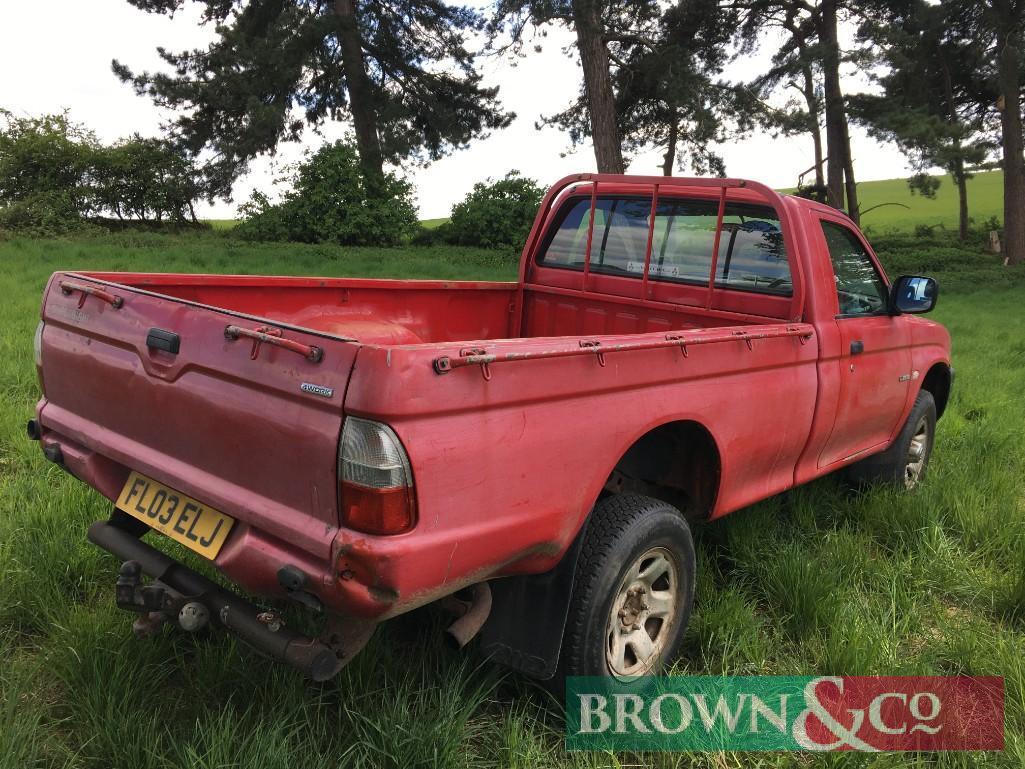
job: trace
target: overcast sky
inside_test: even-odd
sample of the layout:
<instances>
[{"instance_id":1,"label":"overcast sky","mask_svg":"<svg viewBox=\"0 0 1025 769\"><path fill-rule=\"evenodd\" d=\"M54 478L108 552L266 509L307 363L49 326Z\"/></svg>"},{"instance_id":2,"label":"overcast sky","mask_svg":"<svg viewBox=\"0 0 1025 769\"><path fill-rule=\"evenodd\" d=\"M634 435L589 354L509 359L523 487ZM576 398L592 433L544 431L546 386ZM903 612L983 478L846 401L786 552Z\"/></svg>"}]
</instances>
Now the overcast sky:
<instances>
[{"instance_id":1,"label":"overcast sky","mask_svg":"<svg viewBox=\"0 0 1025 769\"><path fill-rule=\"evenodd\" d=\"M155 136L170 115L119 82L111 72L110 63L114 57L138 70L160 67L155 48L160 45L172 50L200 46L212 38L212 28L199 26L197 8L191 5L172 19L139 11L124 0L3 0L0 9L0 106L22 114L32 115L69 109L72 118L94 130L101 140L111 141L134 132ZM590 144L571 151L566 135L552 128L535 129L538 118L562 110L578 92L580 66L562 51L573 38L563 30L552 30L542 52L514 62L492 58L481 63L489 84L498 85L504 105L519 116L510 126L424 169L412 167L405 172L415 184L422 218L446 217L453 203L461 199L477 180L502 176L513 167L546 185L569 173L595 170ZM779 139L760 133L721 148L730 175L748 177L779 187L795 186L798 174L813 164L811 141L806 137ZM197 213L208 218L230 218L254 188L271 193L276 167L300 157L305 150L344 133L345 126L328 126L321 137L309 132L301 146L283 145L275 157L255 160L250 173L236 184L234 201L202 205ZM898 149L876 143L858 129L852 128L853 150L859 181L907 176L908 167ZM751 79L766 68L766 55L735 62L728 75ZM660 152L634 158L630 173L659 174Z\"/></svg>"}]
</instances>

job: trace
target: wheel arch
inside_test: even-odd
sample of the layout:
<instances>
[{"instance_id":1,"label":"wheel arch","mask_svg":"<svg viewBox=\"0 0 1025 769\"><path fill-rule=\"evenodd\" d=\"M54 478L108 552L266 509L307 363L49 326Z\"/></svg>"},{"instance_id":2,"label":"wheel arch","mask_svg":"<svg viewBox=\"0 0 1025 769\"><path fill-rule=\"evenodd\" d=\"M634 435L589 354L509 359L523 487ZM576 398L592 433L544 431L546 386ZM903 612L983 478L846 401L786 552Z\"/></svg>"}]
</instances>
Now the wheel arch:
<instances>
[{"instance_id":1,"label":"wheel arch","mask_svg":"<svg viewBox=\"0 0 1025 769\"><path fill-rule=\"evenodd\" d=\"M701 519L710 517L718 500L722 481L722 456L717 442L711 431L698 420L685 418L667 421L650 428L639 435L624 449L608 474L602 493L633 492L660 499L680 509L688 518Z\"/></svg>"},{"instance_id":2,"label":"wheel arch","mask_svg":"<svg viewBox=\"0 0 1025 769\"><path fill-rule=\"evenodd\" d=\"M937 418L942 416L949 401L953 377L953 370L946 362L940 361L932 365L923 379L921 389L929 392L935 401Z\"/></svg>"}]
</instances>

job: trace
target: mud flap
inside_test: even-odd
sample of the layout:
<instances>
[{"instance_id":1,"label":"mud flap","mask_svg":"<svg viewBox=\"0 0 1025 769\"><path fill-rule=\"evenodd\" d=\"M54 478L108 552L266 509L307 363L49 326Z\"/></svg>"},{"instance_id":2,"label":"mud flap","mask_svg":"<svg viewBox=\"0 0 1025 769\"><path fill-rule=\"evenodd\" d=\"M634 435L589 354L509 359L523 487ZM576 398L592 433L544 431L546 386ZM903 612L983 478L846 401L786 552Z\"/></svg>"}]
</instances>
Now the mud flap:
<instances>
[{"instance_id":1,"label":"mud flap","mask_svg":"<svg viewBox=\"0 0 1025 769\"><path fill-rule=\"evenodd\" d=\"M515 576L491 581L492 605L490 615L481 632L481 652L490 659L535 679L548 680L555 676L576 574L576 567L586 528L586 522L557 566L544 574Z\"/></svg>"}]
</instances>

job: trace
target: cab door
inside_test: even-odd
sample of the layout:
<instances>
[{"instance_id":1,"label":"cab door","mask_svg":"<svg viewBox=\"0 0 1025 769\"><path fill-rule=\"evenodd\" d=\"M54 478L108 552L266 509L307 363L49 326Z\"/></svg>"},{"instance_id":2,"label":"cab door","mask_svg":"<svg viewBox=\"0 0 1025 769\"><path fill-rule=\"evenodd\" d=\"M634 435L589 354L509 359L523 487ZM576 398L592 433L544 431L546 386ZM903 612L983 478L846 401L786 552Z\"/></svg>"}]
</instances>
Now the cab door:
<instances>
[{"instance_id":1,"label":"cab door","mask_svg":"<svg viewBox=\"0 0 1025 769\"><path fill-rule=\"evenodd\" d=\"M836 364L839 368L840 392L832 431L819 457L819 466L824 467L860 453L884 448L896 430L906 405L911 377L910 331L901 318L890 314L888 298L889 288L877 263L860 234L841 220L824 217L820 220L821 234L832 265L835 280L837 305L835 318L841 344Z\"/></svg>"}]
</instances>

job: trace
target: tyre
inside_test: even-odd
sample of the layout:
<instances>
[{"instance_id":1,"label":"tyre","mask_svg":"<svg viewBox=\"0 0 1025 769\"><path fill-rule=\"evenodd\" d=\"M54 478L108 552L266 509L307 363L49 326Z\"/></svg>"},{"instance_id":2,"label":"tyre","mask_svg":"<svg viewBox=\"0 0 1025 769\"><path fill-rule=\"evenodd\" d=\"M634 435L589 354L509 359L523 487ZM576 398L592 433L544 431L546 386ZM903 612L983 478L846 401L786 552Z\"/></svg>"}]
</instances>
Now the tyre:
<instances>
[{"instance_id":1,"label":"tyre","mask_svg":"<svg viewBox=\"0 0 1025 769\"><path fill-rule=\"evenodd\" d=\"M609 497L597 503L589 520L578 562L556 680L557 687L569 676L609 676L623 680L659 672L676 657L694 605L695 557L691 533L681 512L667 503L644 496L627 494Z\"/></svg>"},{"instance_id":2,"label":"tyre","mask_svg":"<svg viewBox=\"0 0 1025 769\"><path fill-rule=\"evenodd\" d=\"M852 465L847 470L848 478L857 485L881 484L908 490L913 489L924 480L933 448L937 418L934 398L928 391L922 390L918 395L911 411L901 431L889 449Z\"/></svg>"}]
</instances>

